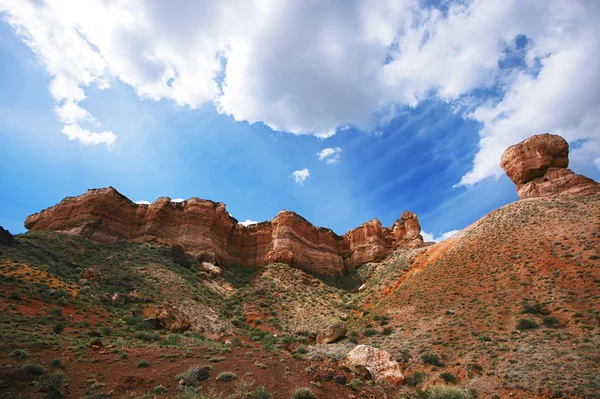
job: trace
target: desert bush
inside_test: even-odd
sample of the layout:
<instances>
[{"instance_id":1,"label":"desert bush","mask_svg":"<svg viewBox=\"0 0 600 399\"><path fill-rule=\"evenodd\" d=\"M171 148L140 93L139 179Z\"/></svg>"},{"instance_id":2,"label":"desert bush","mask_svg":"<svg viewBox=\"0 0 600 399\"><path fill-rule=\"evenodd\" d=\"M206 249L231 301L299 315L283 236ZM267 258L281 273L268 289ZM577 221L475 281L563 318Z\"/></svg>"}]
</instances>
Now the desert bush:
<instances>
[{"instance_id":1,"label":"desert bush","mask_svg":"<svg viewBox=\"0 0 600 399\"><path fill-rule=\"evenodd\" d=\"M427 390L427 399L467 399L468 397L465 391L461 389L456 387L452 387L448 386L439 385L431 388Z\"/></svg>"},{"instance_id":2,"label":"desert bush","mask_svg":"<svg viewBox=\"0 0 600 399\"><path fill-rule=\"evenodd\" d=\"M531 319L520 319L517 324L517 329L520 330L529 330L536 329L539 327L535 320Z\"/></svg>"},{"instance_id":3,"label":"desert bush","mask_svg":"<svg viewBox=\"0 0 600 399\"><path fill-rule=\"evenodd\" d=\"M273 396L268 392L264 386L260 386L258 387L257 387L251 392L246 396L246 399L272 399Z\"/></svg>"},{"instance_id":4,"label":"desert bush","mask_svg":"<svg viewBox=\"0 0 600 399\"><path fill-rule=\"evenodd\" d=\"M150 332L144 331L139 331L135 332L134 337L143 341L148 342L153 341L157 341L161 338L158 334Z\"/></svg>"},{"instance_id":5,"label":"desert bush","mask_svg":"<svg viewBox=\"0 0 600 399\"><path fill-rule=\"evenodd\" d=\"M167 388L161 385L154 387L152 391L154 394L161 395L167 392L168 390Z\"/></svg>"},{"instance_id":6,"label":"desert bush","mask_svg":"<svg viewBox=\"0 0 600 399\"><path fill-rule=\"evenodd\" d=\"M40 364L34 363L26 363L21 366L21 370L26 373L28 374L35 375L41 375L46 373L46 369Z\"/></svg>"},{"instance_id":7,"label":"desert bush","mask_svg":"<svg viewBox=\"0 0 600 399\"><path fill-rule=\"evenodd\" d=\"M20 291L12 291L9 296L9 299L14 300L21 300L22 298Z\"/></svg>"},{"instance_id":8,"label":"desert bush","mask_svg":"<svg viewBox=\"0 0 600 399\"><path fill-rule=\"evenodd\" d=\"M219 374L216 379L220 381L225 381L223 382L231 381L237 378L237 376L236 374L232 372L227 371Z\"/></svg>"},{"instance_id":9,"label":"desert bush","mask_svg":"<svg viewBox=\"0 0 600 399\"><path fill-rule=\"evenodd\" d=\"M524 303L523 306L523 313L525 313L535 315L547 315L551 313L546 309L544 305L539 303Z\"/></svg>"},{"instance_id":10,"label":"desert bush","mask_svg":"<svg viewBox=\"0 0 600 399\"><path fill-rule=\"evenodd\" d=\"M296 350L297 353L300 354L306 354L308 351L307 347L304 345L299 345Z\"/></svg>"},{"instance_id":11,"label":"desert bush","mask_svg":"<svg viewBox=\"0 0 600 399\"><path fill-rule=\"evenodd\" d=\"M421 384L423 382L427 379L428 375L427 373L418 371L407 376L405 381L408 386L414 387Z\"/></svg>"},{"instance_id":12,"label":"desert bush","mask_svg":"<svg viewBox=\"0 0 600 399\"><path fill-rule=\"evenodd\" d=\"M392 334L393 330L393 328L391 327L385 327L382 332L382 335L388 336Z\"/></svg>"},{"instance_id":13,"label":"desert bush","mask_svg":"<svg viewBox=\"0 0 600 399\"><path fill-rule=\"evenodd\" d=\"M53 325L53 329L52 327L54 333L59 334L63 332L66 326L64 322L58 322Z\"/></svg>"},{"instance_id":14,"label":"desert bush","mask_svg":"<svg viewBox=\"0 0 600 399\"><path fill-rule=\"evenodd\" d=\"M150 365L150 363L146 360L141 360L136 363L136 367L140 368L149 367Z\"/></svg>"},{"instance_id":15,"label":"desert bush","mask_svg":"<svg viewBox=\"0 0 600 399\"><path fill-rule=\"evenodd\" d=\"M18 360L22 360L28 358L29 356L28 352L26 350L20 349L16 349L10 353L10 356Z\"/></svg>"},{"instance_id":16,"label":"desert bush","mask_svg":"<svg viewBox=\"0 0 600 399\"><path fill-rule=\"evenodd\" d=\"M364 336L369 337L370 337L376 334L377 332L378 331L370 327L368 327L364 329L363 334Z\"/></svg>"},{"instance_id":17,"label":"desert bush","mask_svg":"<svg viewBox=\"0 0 600 399\"><path fill-rule=\"evenodd\" d=\"M42 376L37 384L38 389L42 392L46 392L46 398L51 399L56 399L64 397L64 390L68 384L67 380L62 373L58 372L52 374L48 376Z\"/></svg>"},{"instance_id":18,"label":"desert bush","mask_svg":"<svg viewBox=\"0 0 600 399\"><path fill-rule=\"evenodd\" d=\"M436 354L431 354L427 353L427 354L420 355L422 360L425 364L434 365L432 366L442 367L444 364L440 359L438 355Z\"/></svg>"},{"instance_id":19,"label":"desert bush","mask_svg":"<svg viewBox=\"0 0 600 399\"><path fill-rule=\"evenodd\" d=\"M455 384L457 383L457 379L456 376L449 372L444 372L440 374L440 378L444 380L444 381L448 383Z\"/></svg>"},{"instance_id":20,"label":"desert bush","mask_svg":"<svg viewBox=\"0 0 600 399\"><path fill-rule=\"evenodd\" d=\"M555 317L551 316L545 316L542 321L543 325L547 327L552 328L556 327L560 325L560 320Z\"/></svg>"},{"instance_id":21,"label":"desert bush","mask_svg":"<svg viewBox=\"0 0 600 399\"><path fill-rule=\"evenodd\" d=\"M54 358L50 363L51 366L56 367L62 367L62 362L60 358Z\"/></svg>"},{"instance_id":22,"label":"desert bush","mask_svg":"<svg viewBox=\"0 0 600 399\"><path fill-rule=\"evenodd\" d=\"M308 388L300 388L293 393L292 398L293 399L315 399L316 397L314 393Z\"/></svg>"}]
</instances>

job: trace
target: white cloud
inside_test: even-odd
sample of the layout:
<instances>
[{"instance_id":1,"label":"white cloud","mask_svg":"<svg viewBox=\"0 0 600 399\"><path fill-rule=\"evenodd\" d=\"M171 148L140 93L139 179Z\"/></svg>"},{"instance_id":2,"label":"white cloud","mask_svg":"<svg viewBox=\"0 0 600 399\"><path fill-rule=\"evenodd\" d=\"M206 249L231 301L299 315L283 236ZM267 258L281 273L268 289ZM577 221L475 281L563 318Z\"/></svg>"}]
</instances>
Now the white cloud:
<instances>
[{"instance_id":1,"label":"white cloud","mask_svg":"<svg viewBox=\"0 0 600 399\"><path fill-rule=\"evenodd\" d=\"M304 168L304 169L294 171L290 176L294 179L296 183L303 184L306 179L310 176L309 170L308 168Z\"/></svg>"},{"instance_id":2,"label":"white cloud","mask_svg":"<svg viewBox=\"0 0 600 399\"><path fill-rule=\"evenodd\" d=\"M436 237L431 233L426 233L428 232L421 231L421 235L422 235L425 242L439 242L443 241L460 232L462 230L453 230L443 233Z\"/></svg>"},{"instance_id":3,"label":"white cloud","mask_svg":"<svg viewBox=\"0 0 600 399\"><path fill-rule=\"evenodd\" d=\"M594 160L594 164L599 170L600 168L600 157L596 158Z\"/></svg>"},{"instance_id":4,"label":"white cloud","mask_svg":"<svg viewBox=\"0 0 600 399\"><path fill-rule=\"evenodd\" d=\"M152 204L148 201L144 200L140 200L135 202L137 204L144 205L148 205Z\"/></svg>"},{"instance_id":5,"label":"white cloud","mask_svg":"<svg viewBox=\"0 0 600 399\"><path fill-rule=\"evenodd\" d=\"M256 224L259 222L257 221L253 221L249 219L244 220L246 221L240 222L239 223L245 226L252 225L252 224Z\"/></svg>"},{"instance_id":6,"label":"white cloud","mask_svg":"<svg viewBox=\"0 0 600 399\"><path fill-rule=\"evenodd\" d=\"M333 164L338 162L340 158L340 154L342 150L339 146L334 148L325 148L318 153L317 153L319 160L325 160L327 164Z\"/></svg>"},{"instance_id":7,"label":"white cloud","mask_svg":"<svg viewBox=\"0 0 600 399\"><path fill-rule=\"evenodd\" d=\"M262 122L275 130L327 138L350 125L371 130L376 136L398 106L415 106L432 95L447 102L450 106L481 124L479 148L471 171L461 178L460 184L468 186L488 177L500 175L499 160L504 149L530 135L547 131L565 135L568 140L586 140L574 162L590 164L598 156L593 154L600 143L600 48L600 1L567 0L444 1L448 8L443 12L432 7L420 8L420 0L327 2L240 0L194 0L171 2L88 0L69 2L65 0L0 0L0 11L39 58L52 77L50 88L59 118L66 125L65 134L86 144L114 143L116 136L111 132L93 132L78 125L88 123L98 127L99 123L85 106L86 91L91 85L105 90L115 78L133 87L141 99L169 99L182 106L196 107L209 102L238 121ZM524 50L526 67L502 69L499 65L519 34L530 39ZM480 94L490 87L501 94L487 100Z\"/></svg>"},{"instance_id":8,"label":"white cloud","mask_svg":"<svg viewBox=\"0 0 600 399\"><path fill-rule=\"evenodd\" d=\"M174 198L176 199L171 199L171 202L178 203L183 202L186 200L183 198Z\"/></svg>"}]
</instances>

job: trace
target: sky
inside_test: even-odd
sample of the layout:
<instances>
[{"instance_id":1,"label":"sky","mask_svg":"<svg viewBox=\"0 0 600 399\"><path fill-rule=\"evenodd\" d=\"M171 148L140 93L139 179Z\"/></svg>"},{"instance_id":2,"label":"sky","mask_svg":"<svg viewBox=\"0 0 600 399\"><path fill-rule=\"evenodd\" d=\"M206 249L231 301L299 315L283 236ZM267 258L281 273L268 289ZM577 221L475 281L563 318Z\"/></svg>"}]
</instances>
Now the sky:
<instances>
[{"instance_id":1,"label":"sky","mask_svg":"<svg viewBox=\"0 0 600 399\"><path fill-rule=\"evenodd\" d=\"M594 0L507 0L501 1L393 0L335 1L275 0L183 0L176 2L153 0L0 0L0 224L14 233L23 233L25 217L92 188L112 186L134 201L151 202L165 195L175 200L198 197L226 203L228 211L241 222L270 220L282 209L294 210L318 226L330 227L339 235L375 217L388 227L407 209L418 214L426 240L441 240L462 229L494 209L518 199L513 185L498 165L504 149L532 135L547 132L563 135L570 144L571 169L599 181L600 177L600 1Z\"/></svg>"}]
</instances>

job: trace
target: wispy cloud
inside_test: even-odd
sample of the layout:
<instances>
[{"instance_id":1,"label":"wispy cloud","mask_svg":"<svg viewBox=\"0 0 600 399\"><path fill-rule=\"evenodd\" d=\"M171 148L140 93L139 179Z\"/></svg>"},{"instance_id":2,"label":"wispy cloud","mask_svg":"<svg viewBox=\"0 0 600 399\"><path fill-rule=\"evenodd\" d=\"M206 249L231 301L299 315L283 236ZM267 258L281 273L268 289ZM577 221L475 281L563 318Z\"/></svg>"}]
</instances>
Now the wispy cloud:
<instances>
[{"instance_id":1,"label":"wispy cloud","mask_svg":"<svg viewBox=\"0 0 600 399\"><path fill-rule=\"evenodd\" d=\"M325 148L319 152L317 153L319 160L325 160L327 164L333 164L338 162L340 158L340 154L342 150L339 146L334 148Z\"/></svg>"},{"instance_id":2,"label":"wispy cloud","mask_svg":"<svg viewBox=\"0 0 600 399\"><path fill-rule=\"evenodd\" d=\"M421 231L421 235L422 235L425 242L439 242L443 241L460 232L462 230L453 230L443 233L442 232L439 236L435 237L434 234Z\"/></svg>"},{"instance_id":3,"label":"wispy cloud","mask_svg":"<svg viewBox=\"0 0 600 399\"><path fill-rule=\"evenodd\" d=\"M304 168L304 169L294 171L290 177L292 177L295 181L295 182L299 184L303 184L310 175L309 169L308 168Z\"/></svg>"}]
</instances>

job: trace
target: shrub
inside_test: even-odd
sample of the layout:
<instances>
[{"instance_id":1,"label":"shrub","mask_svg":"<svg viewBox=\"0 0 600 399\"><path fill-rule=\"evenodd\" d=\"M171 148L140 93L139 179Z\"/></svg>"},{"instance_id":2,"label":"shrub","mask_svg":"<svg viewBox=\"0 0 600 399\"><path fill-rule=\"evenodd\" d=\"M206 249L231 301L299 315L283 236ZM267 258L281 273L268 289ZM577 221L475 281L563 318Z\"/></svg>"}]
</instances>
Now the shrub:
<instances>
[{"instance_id":1,"label":"shrub","mask_svg":"<svg viewBox=\"0 0 600 399\"><path fill-rule=\"evenodd\" d=\"M42 376L38 382L37 386L40 391L45 392L48 399L56 399L64 397L63 392L64 388L69 384L67 380L62 373L58 372L52 374L48 376Z\"/></svg>"},{"instance_id":2,"label":"shrub","mask_svg":"<svg viewBox=\"0 0 600 399\"><path fill-rule=\"evenodd\" d=\"M440 374L440 378L444 380L444 381L448 383L455 384L457 383L457 379L456 376L449 372L444 372Z\"/></svg>"},{"instance_id":3,"label":"shrub","mask_svg":"<svg viewBox=\"0 0 600 399\"><path fill-rule=\"evenodd\" d=\"M545 316L542 321L545 327L553 328L556 327L560 325L560 320L555 317L551 316Z\"/></svg>"},{"instance_id":4,"label":"shrub","mask_svg":"<svg viewBox=\"0 0 600 399\"><path fill-rule=\"evenodd\" d=\"M307 347L305 345L301 345L297 347L296 352L299 354L306 354L308 351Z\"/></svg>"},{"instance_id":5,"label":"shrub","mask_svg":"<svg viewBox=\"0 0 600 399\"><path fill-rule=\"evenodd\" d=\"M417 371L406 377L406 384L409 386L414 387L421 384L423 382L427 379L428 375L427 373L423 372Z\"/></svg>"},{"instance_id":6,"label":"shrub","mask_svg":"<svg viewBox=\"0 0 600 399\"><path fill-rule=\"evenodd\" d=\"M388 336L392 334L393 330L393 328L391 327L387 327L383 329L382 334L383 335Z\"/></svg>"},{"instance_id":7,"label":"shrub","mask_svg":"<svg viewBox=\"0 0 600 399\"><path fill-rule=\"evenodd\" d=\"M547 315L551 313L546 309L544 305L539 303L525 303L523 306L523 313L525 313L535 315Z\"/></svg>"},{"instance_id":8,"label":"shrub","mask_svg":"<svg viewBox=\"0 0 600 399\"><path fill-rule=\"evenodd\" d=\"M19 291L12 291L9 296L9 299L14 300L20 300L22 299L21 294Z\"/></svg>"},{"instance_id":9,"label":"shrub","mask_svg":"<svg viewBox=\"0 0 600 399\"><path fill-rule=\"evenodd\" d=\"M442 367L444 364L440 359L438 355L436 354L423 354L421 357L422 361L426 364L433 365L433 366Z\"/></svg>"},{"instance_id":10,"label":"shrub","mask_svg":"<svg viewBox=\"0 0 600 399\"><path fill-rule=\"evenodd\" d=\"M438 385L431 388L427 390L428 395L428 399L467 399L466 393L461 389L454 387Z\"/></svg>"},{"instance_id":11,"label":"shrub","mask_svg":"<svg viewBox=\"0 0 600 399\"><path fill-rule=\"evenodd\" d=\"M151 332L143 331L139 331L135 332L134 337L143 341L147 342L152 341L156 341L160 339L160 335Z\"/></svg>"},{"instance_id":12,"label":"shrub","mask_svg":"<svg viewBox=\"0 0 600 399\"><path fill-rule=\"evenodd\" d=\"M66 326L64 322L58 322L54 324L53 328L52 328L54 333L59 334L63 332Z\"/></svg>"},{"instance_id":13,"label":"shrub","mask_svg":"<svg viewBox=\"0 0 600 399\"><path fill-rule=\"evenodd\" d=\"M532 319L520 319L518 322L516 329L521 330L529 330L536 329L538 328L538 324Z\"/></svg>"},{"instance_id":14,"label":"shrub","mask_svg":"<svg viewBox=\"0 0 600 399\"><path fill-rule=\"evenodd\" d=\"M223 382L231 381L237 378L237 376L235 373L227 371L228 372L223 372L218 375L216 379L220 381L225 381Z\"/></svg>"},{"instance_id":15,"label":"shrub","mask_svg":"<svg viewBox=\"0 0 600 399\"><path fill-rule=\"evenodd\" d=\"M137 362L136 367L141 368L145 367L149 367L150 365L150 363L146 360L141 360Z\"/></svg>"},{"instance_id":16,"label":"shrub","mask_svg":"<svg viewBox=\"0 0 600 399\"><path fill-rule=\"evenodd\" d=\"M20 349L16 349L10 353L10 356L18 360L22 360L28 358L29 356L28 352L26 350Z\"/></svg>"},{"instance_id":17,"label":"shrub","mask_svg":"<svg viewBox=\"0 0 600 399\"><path fill-rule=\"evenodd\" d=\"M102 335L106 336L110 336L112 333L112 332L111 328L104 326L101 330Z\"/></svg>"},{"instance_id":18,"label":"shrub","mask_svg":"<svg viewBox=\"0 0 600 399\"><path fill-rule=\"evenodd\" d=\"M22 371L28 374L35 375L41 375L46 373L46 369L40 364L39 364L32 363L22 364L21 369Z\"/></svg>"},{"instance_id":19,"label":"shrub","mask_svg":"<svg viewBox=\"0 0 600 399\"><path fill-rule=\"evenodd\" d=\"M62 367L62 362L60 358L55 358L50 362L51 366L56 367Z\"/></svg>"},{"instance_id":20,"label":"shrub","mask_svg":"<svg viewBox=\"0 0 600 399\"><path fill-rule=\"evenodd\" d=\"M364 336L369 337L370 337L376 334L377 332L376 330L370 327L368 327L364 329L363 334Z\"/></svg>"},{"instance_id":21,"label":"shrub","mask_svg":"<svg viewBox=\"0 0 600 399\"><path fill-rule=\"evenodd\" d=\"M293 399L315 399L316 397L312 391L308 388L300 388L293 393L292 398Z\"/></svg>"},{"instance_id":22,"label":"shrub","mask_svg":"<svg viewBox=\"0 0 600 399\"><path fill-rule=\"evenodd\" d=\"M128 359L128 354L126 352L122 352L119 357L120 360L124 360Z\"/></svg>"},{"instance_id":23,"label":"shrub","mask_svg":"<svg viewBox=\"0 0 600 399\"><path fill-rule=\"evenodd\" d=\"M167 392L168 390L167 388L161 385L157 386L151 391L155 394L160 395L161 395Z\"/></svg>"},{"instance_id":24,"label":"shrub","mask_svg":"<svg viewBox=\"0 0 600 399\"><path fill-rule=\"evenodd\" d=\"M363 381L359 379L352 379L354 380L350 381L349 386L351 389L356 391L358 390L359 386L363 384Z\"/></svg>"},{"instance_id":25,"label":"shrub","mask_svg":"<svg viewBox=\"0 0 600 399\"><path fill-rule=\"evenodd\" d=\"M247 395L247 399L272 399L272 395L268 392L264 386L259 386Z\"/></svg>"}]
</instances>

